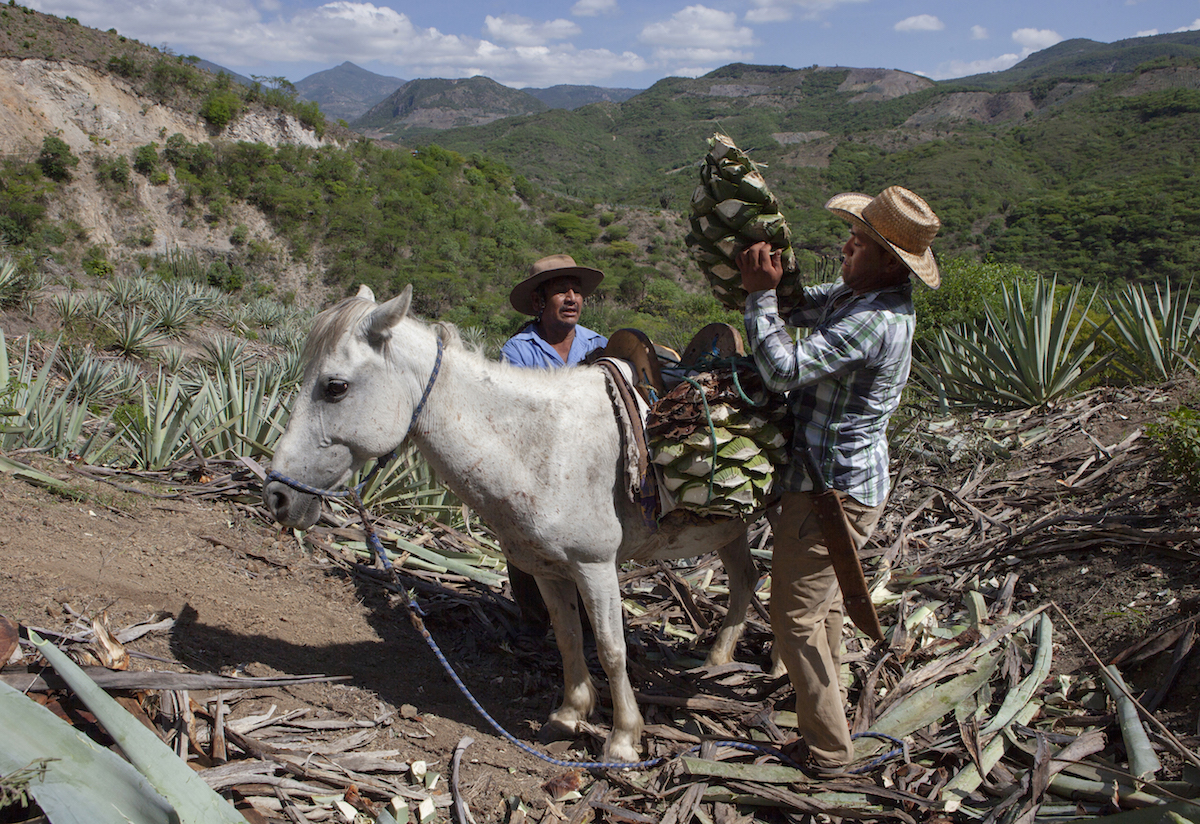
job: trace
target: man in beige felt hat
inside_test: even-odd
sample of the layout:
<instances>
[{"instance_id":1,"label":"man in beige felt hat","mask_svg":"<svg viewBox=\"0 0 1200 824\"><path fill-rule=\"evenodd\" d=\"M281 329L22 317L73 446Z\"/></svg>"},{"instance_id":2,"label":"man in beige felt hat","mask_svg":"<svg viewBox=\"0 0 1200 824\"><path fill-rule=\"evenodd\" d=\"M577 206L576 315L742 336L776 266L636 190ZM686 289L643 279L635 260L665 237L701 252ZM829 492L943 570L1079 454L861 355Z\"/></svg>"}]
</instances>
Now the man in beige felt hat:
<instances>
[{"instance_id":1,"label":"man in beige felt hat","mask_svg":"<svg viewBox=\"0 0 1200 824\"><path fill-rule=\"evenodd\" d=\"M514 286L510 294L510 303L518 312L535 317L503 345L501 352L502 360L517 366L549 368L576 365L589 353L606 345L607 338L578 324L584 299L593 292L604 277L600 270L578 266L571 256L561 254L541 258L532 265L526 278Z\"/></svg>"},{"instance_id":2,"label":"man in beige felt hat","mask_svg":"<svg viewBox=\"0 0 1200 824\"><path fill-rule=\"evenodd\" d=\"M910 371L914 318L910 274L936 289L941 279L930 245L941 223L922 197L894 185L875 197L847 192L829 199L825 208L850 223L850 236L842 248L842 276L833 282L804 288L801 302L785 318L780 316L775 289L783 275L778 253L762 242L739 253L737 262L748 297L745 310L746 340L765 382L774 390L787 393L795 425L790 461L782 480L783 497L772 519L774 531L770 618L778 649L796 692L798 727L816 773L836 776L847 769L855 757L839 679L843 618L842 595L812 503L815 489L839 489L852 543L861 549L874 530L890 490L887 424L898 405ZM786 326L808 328L810 333L794 341ZM807 466L820 475L814 484Z\"/></svg>"}]
</instances>

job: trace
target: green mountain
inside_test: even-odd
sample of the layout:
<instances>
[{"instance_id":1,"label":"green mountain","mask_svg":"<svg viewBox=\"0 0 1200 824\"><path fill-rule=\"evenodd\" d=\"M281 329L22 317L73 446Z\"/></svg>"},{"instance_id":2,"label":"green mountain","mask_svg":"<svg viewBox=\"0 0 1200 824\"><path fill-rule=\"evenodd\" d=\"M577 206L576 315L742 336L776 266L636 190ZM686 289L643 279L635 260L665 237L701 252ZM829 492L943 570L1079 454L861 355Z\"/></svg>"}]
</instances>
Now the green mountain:
<instances>
[{"instance_id":1,"label":"green mountain","mask_svg":"<svg viewBox=\"0 0 1200 824\"><path fill-rule=\"evenodd\" d=\"M368 112L372 107L386 98L405 83L403 79L376 74L347 61L333 68L312 74L294 84L300 99L316 102L327 117L351 122Z\"/></svg>"},{"instance_id":2,"label":"green mountain","mask_svg":"<svg viewBox=\"0 0 1200 824\"><path fill-rule=\"evenodd\" d=\"M1200 31L1189 31L1127 39L1108 44L1085 39L1067 40L1033 54L1015 66L1005 71L975 75L944 82L944 86L995 89L1044 79L1051 81L1077 76L1092 76L1133 72L1148 62L1177 60L1192 61L1200 58Z\"/></svg>"},{"instance_id":3,"label":"green mountain","mask_svg":"<svg viewBox=\"0 0 1200 824\"><path fill-rule=\"evenodd\" d=\"M489 123L499 119L546 111L550 107L529 93L504 86L486 77L477 76L463 79L419 79L405 83L351 124L352 128L371 137L400 137L422 132Z\"/></svg>"},{"instance_id":4,"label":"green mountain","mask_svg":"<svg viewBox=\"0 0 1200 824\"><path fill-rule=\"evenodd\" d=\"M551 108L574 109L593 103L602 102L622 102L639 93L642 90L623 88L608 88L586 85L558 85L546 88L526 88L525 91L537 98Z\"/></svg>"}]
</instances>

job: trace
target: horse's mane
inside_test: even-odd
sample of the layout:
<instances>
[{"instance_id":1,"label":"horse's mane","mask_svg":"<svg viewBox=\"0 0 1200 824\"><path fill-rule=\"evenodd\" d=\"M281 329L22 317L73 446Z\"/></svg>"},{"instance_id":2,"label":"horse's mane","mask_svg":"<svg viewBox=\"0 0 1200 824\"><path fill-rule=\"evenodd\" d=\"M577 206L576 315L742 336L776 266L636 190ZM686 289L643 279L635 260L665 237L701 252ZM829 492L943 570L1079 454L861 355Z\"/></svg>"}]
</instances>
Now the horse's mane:
<instances>
[{"instance_id":1,"label":"horse's mane","mask_svg":"<svg viewBox=\"0 0 1200 824\"><path fill-rule=\"evenodd\" d=\"M350 296L318 314L304 346L302 358L307 370L344 335L361 327L378 304L373 301L356 296ZM454 324L446 322L435 322L432 329L445 347L470 351L464 347L460 333ZM408 317L424 326L429 324L410 313Z\"/></svg>"}]
</instances>

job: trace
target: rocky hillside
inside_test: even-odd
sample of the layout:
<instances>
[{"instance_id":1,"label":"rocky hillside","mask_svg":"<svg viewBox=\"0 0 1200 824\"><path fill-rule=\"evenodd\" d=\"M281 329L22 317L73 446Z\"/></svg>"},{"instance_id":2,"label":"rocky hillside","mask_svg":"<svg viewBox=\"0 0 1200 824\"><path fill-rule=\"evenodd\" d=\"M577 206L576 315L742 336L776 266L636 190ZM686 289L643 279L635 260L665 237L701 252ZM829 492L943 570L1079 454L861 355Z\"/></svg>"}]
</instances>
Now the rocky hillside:
<instances>
[{"instance_id":1,"label":"rocky hillside","mask_svg":"<svg viewBox=\"0 0 1200 824\"><path fill-rule=\"evenodd\" d=\"M138 147L153 143L161 147L171 135L181 135L192 143L207 142L218 135L202 118L143 96L122 78L88 66L58 60L0 58L0 157L29 161L36 158L46 136L55 135L65 142L86 171L63 185L50 205L50 216L58 222L75 224L87 244L138 250L147 254L165 254L184 248L203 257L223 256L232 250L231 237L234 226L245 225L249 236L276 248L279 258L275 276L283 283L294 285L311 279L306 266L290 260L282 244L276 244L272 227L258 211L237 203L220 220L190 220L181 200L187 195L174 185L153 185L142 175L132 175L129 188L114 198L91 171L114 158L130 158ZM302 125L293 115L253 108L244 112L221 132L220 139L317 147L331 142Z\"/></svg>"}]
</instances>

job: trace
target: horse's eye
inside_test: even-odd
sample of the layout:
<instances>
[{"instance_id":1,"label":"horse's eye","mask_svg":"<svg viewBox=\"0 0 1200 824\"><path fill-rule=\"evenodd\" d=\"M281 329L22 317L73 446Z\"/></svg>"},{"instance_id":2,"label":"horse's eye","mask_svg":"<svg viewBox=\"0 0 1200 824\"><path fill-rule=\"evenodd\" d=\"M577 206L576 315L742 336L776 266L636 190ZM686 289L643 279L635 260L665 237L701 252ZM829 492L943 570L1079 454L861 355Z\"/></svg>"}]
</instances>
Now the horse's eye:
<instances>
[{"instance_id":1,"label":"horse's eye","mask_svg":"<svg viewBox=\"0 0 1200 824\"><path fill-rule=\"evenodd\" d=\"M331 380L327 382L325 390L325 396L327 400L334 401L340 400L347 394L348 388L348 382L341 380Z\"/></svg>"}]
</instances>

